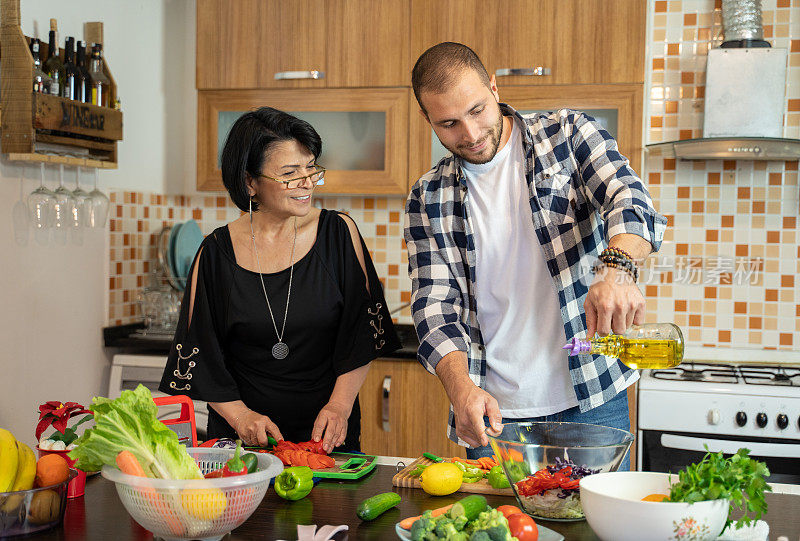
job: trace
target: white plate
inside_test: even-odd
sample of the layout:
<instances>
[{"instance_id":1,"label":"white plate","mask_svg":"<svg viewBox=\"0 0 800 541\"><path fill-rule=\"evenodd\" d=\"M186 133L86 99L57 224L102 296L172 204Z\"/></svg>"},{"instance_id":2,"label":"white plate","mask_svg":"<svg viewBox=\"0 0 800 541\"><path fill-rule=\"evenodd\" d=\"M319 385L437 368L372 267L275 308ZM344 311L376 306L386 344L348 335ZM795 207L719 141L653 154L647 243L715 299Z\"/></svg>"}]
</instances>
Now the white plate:
<instances>
[{"instance_id":1,"label":"white plate","mask_svg":"<svg viewBox=\"0 0 800 541\"><path fill-rule=\"evenodd\" d=\"M537 523L538 531L538 541L564 541L565 538L560 534L541 525L542 524ZM396 532L399 538L405 541L411 541L410 531L405 529L400 526L400 523L396 523Z\"/></svg>"}]
</instances>

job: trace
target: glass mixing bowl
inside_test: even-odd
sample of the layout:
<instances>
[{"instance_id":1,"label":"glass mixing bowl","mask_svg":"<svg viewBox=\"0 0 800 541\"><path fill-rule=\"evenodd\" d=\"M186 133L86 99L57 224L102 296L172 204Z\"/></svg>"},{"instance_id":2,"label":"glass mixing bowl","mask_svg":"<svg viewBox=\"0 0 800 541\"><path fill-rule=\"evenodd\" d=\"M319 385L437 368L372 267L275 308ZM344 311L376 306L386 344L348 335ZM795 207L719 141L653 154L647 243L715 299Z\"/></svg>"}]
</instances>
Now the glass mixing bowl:
<instances>
[{"instance_id":1,"label":"glass mixing bowl","mask_svg":"<svg viewBox=\"0 0 800 541\"><path fill-rule=\"evenodd\" d=\"M499 435L487 430L491 446L511 485L521 508L534 517L547 520L582 520L584 515L580 502L580 490L578 485L581 478L595 473L617 471L635 437L628 431L604 426L578 423L540 422L504 423Z\"/></svg>"}]
</instances>

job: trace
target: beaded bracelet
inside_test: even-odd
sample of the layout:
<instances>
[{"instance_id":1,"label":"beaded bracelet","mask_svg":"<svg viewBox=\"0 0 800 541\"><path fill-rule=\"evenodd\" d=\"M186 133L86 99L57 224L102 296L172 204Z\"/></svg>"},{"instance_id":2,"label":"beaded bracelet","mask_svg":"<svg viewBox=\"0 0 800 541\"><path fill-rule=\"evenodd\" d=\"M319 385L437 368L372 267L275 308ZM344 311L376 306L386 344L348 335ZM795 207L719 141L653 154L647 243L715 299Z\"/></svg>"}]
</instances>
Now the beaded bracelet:
<instances>
[{"instance_id":1,"label":"beaded bracelet","mask_svg":"<svg viewBox=\"0 0 800 541\"><path fill-rule=\"evenodd\" d=\"M627 258L632 261L635 259L628 253L620 248L614 247L609 246L601 252L601 256L608 253L621 256Z\"/></svg>"},{"instance_id":2,"label":"beaded bracelet","mask_svg":"<svg viewBox=\"0 0 800 541\"><path fill-rule=\"evenodd\" d=\"M634 283L638 282L638 276L630 269L626 267L613 263L602 261L593 267L592 271L596 274L600 268L605 267L618 269L623 271L630 276Z\"/></svg>"},{"instance_id":3,"label":"beaded bracelet","mask_svg":"<svg viewBox=\"0 0 800 541\"><path fill-rule=\"evenodd\" d=\"M614 255L601 255L599 259L604 263L615 265L629 272L638 282L638 269L634 262L627 258Z\"/></svg>"}]
</instances>

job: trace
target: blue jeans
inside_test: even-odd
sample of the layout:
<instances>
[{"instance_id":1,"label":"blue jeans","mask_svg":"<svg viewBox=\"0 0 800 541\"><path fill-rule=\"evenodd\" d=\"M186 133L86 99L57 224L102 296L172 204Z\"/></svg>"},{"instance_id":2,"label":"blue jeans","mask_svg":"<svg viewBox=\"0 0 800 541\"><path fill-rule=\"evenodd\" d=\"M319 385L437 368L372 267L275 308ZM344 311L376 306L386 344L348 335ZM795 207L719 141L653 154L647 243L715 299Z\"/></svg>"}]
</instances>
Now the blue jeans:
<instances>
[{"instance_id":1,"label":"blue jeans","mask_svg":"<svg viewBox=\"0 0 800 541\"><path fill-rule=\"evenodd\" d=\"M574 422L607 426L630 431L630 426L627 393L624 389L611 400L582 414L577 406L554 414L539 417L525 418L503 418L502 423L519 422ZM494 453L490 446L466 449L467 458L474 459L481 457L491 457ZM618 469L625 472L630 469L630 457L628 453ZM488 426L488 419L484 418L487 426Z\"/></svg>"}]
</instances>

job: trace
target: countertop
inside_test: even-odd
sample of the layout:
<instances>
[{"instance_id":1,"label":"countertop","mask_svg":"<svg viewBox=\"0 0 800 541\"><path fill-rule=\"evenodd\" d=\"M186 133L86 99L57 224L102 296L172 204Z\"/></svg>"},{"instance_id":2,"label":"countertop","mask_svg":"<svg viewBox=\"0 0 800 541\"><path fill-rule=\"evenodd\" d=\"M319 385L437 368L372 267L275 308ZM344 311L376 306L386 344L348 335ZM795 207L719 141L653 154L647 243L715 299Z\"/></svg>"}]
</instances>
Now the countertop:
<instances>
[{"instance_id":1,"label":"countertop","mask_svg":"<svg viewBox=\"0 0 800 541\"><path fill-rule=\"evenodd\" d=\"M149 354L166 356L169 352L173 337L166 335L140 333L145 327L143 323L135 323L122 325L103 328L104 347L117 349L121 353ZM382 357L402 360L415 360L419 343L413 325L396 324L395 328L402 344L402 348L392 353L384 355Z\"/></svg>"},{"instance_id":2,"label":"countertop","mask_svg":"<svg viewBox=\"0 0 800 541\"><path fill-rule=\"evenodd\" d=\"M296 524L334 525L347 524L350 531L346 534L337 534L336 540L396 540L395 523L406 517L418 515L423 511L449 504L463 497L462 493L441 497L430 496L418 489L392 487L391 480L397 469L388 465L379 465L371 474L358 481L340 481L322 480L307 498L296 502L286 502L270 489L259 507L249 519L225 540L297 539ZM44 540L105 540L113 537L117 541L152 539L152 534L141 527L130 517L120 502L113 483L98 475L88 480L84 497L68 501L64 525L33 537ZM800 537L800 518L796 512L800 507L800 494L766 494L770 512L763 518L770 526L770 540L782 535L793 541ZM367 497L391 490L399 493L403 499L397 508L388 511L372 522L362 522L355 514L357 504ZM568 540L593 541L598 539L585 521L567 523L542 521L542 525L559 532ZM512 497L488 495L487 499L492 506L517 503Z\"/></svg>"}]
</instances>

